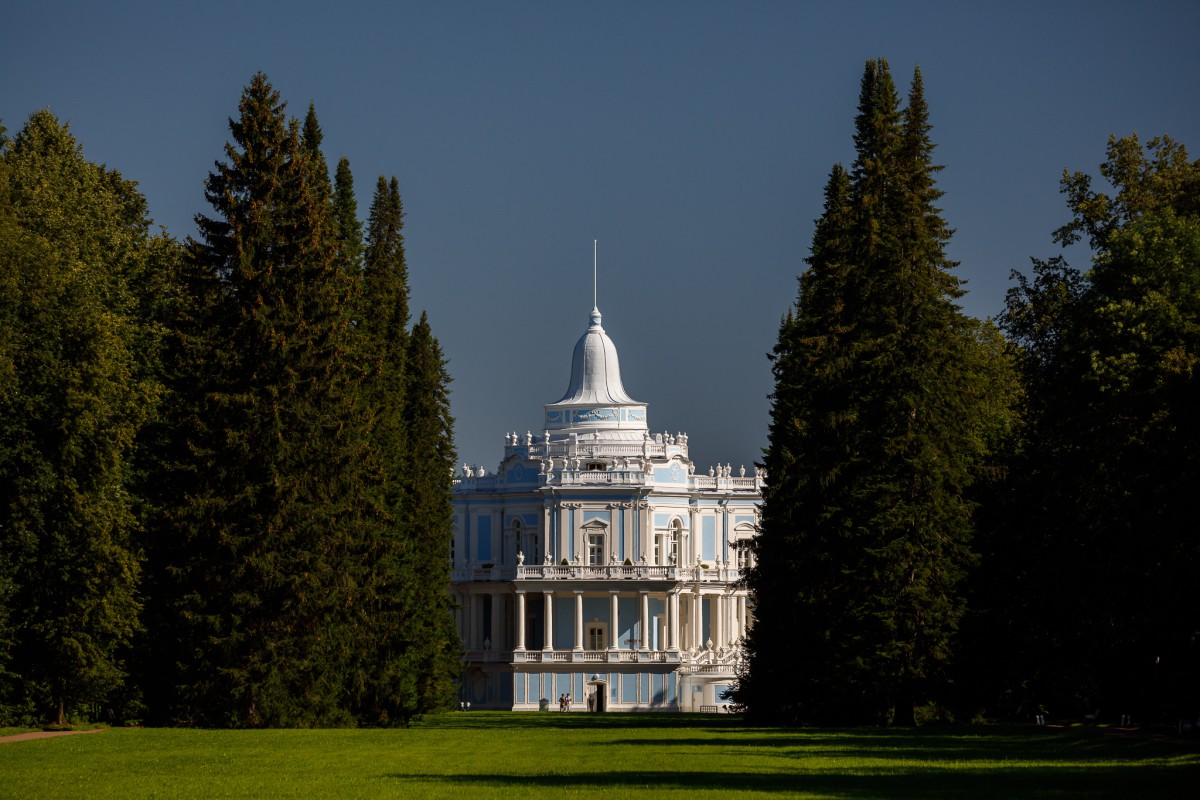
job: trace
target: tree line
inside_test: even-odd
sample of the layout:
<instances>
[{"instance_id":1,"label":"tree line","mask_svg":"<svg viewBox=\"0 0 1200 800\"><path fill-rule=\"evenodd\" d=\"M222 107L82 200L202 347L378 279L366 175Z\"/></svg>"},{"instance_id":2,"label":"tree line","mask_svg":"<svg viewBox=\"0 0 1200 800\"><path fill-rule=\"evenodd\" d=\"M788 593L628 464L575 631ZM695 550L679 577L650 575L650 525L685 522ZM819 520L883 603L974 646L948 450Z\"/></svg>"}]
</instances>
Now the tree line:
<instances>
[{"instance_id":1,"label":"tree line","mask_svg":"<svg viewBox=\"0 0 1200 800\"><path fill-rule=\"evenodd\" d=\"M0 128L0 724L106 716L169 724L288 726L400 724L451 703L460 662L447 578L453 443L445 360L425 314L412 322L398 181L379 177L363 228L346 159L330 173L314 108L297 121L261 73L244 90L224 154L203 186L212 214L197 216L198 236L182 243L152 230L145 198L115 170L88 162L69 130L47 111L37 111L11 139ZM1200 166L1171 138L1110 138L1099 191L1085 172L1063 173L1069 221L1052 231L1055 243L1089 249L1089 268L1070 267L1064 254L1040 260L1015 278L997 321L969 319L958 304L965 291L945 250L953 235L941 211L930 116L918 70L903 104L885 60L865 67L854 124L854 163L832 167L796 299L782 321L772 356L774 379L762 523L748 580L755 616L735 697L753 721L776 724L915 723L923 720L1129 714L1142 719L1200 714L1200 606L1194 599L1200 556L1190 498L1200 479Z\"/></svg>"},{"instance_id":2,"label":"tree line","mask_svg":"<svg viewBox=\"0 0 1200 800\"><path fill-rule=\"evenodd\" d=\"M340 158L331 180L315 110L297 121L263 74L245 87L223 154L203 186L211 214L196 216L198 235L183 242L152 232L145 198L115 170L88 162L69 130L48 111L37 111L11 139L0 130L0 724L106 716L158 723L253 727L404 724L414 716L449 707L456 693L460 649L447 587L453 445L447 364L425 313L412 322L398 181L379 177L363 229L348 161Z\"/></svg>"},{"instance_id":3,"label":"tree line","mask_svg":"<svg viewBox=\"0 0 1200 800\"><path fill-rule=\"evenodd\" d=\"M1200 474L1200 164L1171 138L1111 138L1100 173L1112 190L1096 190L1086 172L1064 172L1061 186L1071 218L1052 235L1063 246L1087 243L1091 268L1071 268L1064 255L1034 260L1031 275L1017 272L997 322L967 318L957 303L965 291L945 250L952 233L941 213L929 113L918 69L903 105L885 59L866 63L854 125L855 162L832 167L796 300L782 321L771 359L774 377L762 525L748 582L756 616L734 697L755 721L780 724L911 723L926 720L1077 718L1195 719L1200 713L1200 603L1196 602L1200 557L1193 498Z\"/></svg>"}]
</instances>

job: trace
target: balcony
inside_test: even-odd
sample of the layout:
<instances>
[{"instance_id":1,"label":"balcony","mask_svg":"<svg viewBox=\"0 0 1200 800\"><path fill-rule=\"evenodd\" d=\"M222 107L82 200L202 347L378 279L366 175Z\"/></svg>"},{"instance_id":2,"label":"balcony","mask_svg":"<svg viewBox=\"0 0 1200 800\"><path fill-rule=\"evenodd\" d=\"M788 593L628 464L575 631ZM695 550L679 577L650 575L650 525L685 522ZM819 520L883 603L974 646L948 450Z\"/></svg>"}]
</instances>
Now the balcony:
<instances>
[{"instance_id":1,"label":"balcony","mask_svg":"<svg viewBox=\"0 0 1200 800\"><path fill-rule=\"evenodd\" d=\"M618 663L625 664L682 663L683 657L679 652L623 649L621 650L600 650L592 651L558 650L550 651L536 650L512 651L473 650L467 653L467 660L473 662L495 662L519 664L614 664Z\"/></svg>"},{"instance_id":2,"label":"balcony","mask_svg":"<svg viewBox=\"0 0 1200 800\"><path fill-rule=\"evenodd\" d=\"M534 580L618 581L634 580L673 581L691 583L733 583L742 579L742 571L735 566L719 565L683 567L673 566L611 564L603 566L557 565L490 566L471 568L456 568L451 571L452 583L480 582L500 582Z\"/></svg>"}]
</instances>

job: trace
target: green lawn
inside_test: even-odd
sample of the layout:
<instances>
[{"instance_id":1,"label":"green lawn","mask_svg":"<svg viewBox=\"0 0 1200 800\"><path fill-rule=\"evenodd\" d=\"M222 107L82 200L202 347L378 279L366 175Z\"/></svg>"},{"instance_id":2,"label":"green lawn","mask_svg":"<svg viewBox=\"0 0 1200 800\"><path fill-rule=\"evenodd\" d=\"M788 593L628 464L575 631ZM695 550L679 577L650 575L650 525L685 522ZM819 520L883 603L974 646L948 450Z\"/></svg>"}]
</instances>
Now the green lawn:
<instances>
[{"instance_id":1,"label":"green lawn","mask_svg":"<svg viewBox=\"0 0 1200 800\"><path fill-rule=\"evenodd\" d=\"M1111 735L1103 731L1020 728L928 728L916 730L784 730L745 728L733 717L621 715L498 714L472 712L431 718L407 730L237 731L165 729L114 729L96 734L0 744L0 798L321 798L440 797L468 800L479 798L623 797L640 794L684 798L776 796L847 798L959 797L982 798L1199 796L1200 792L1200 747L1141 736Z\"/></svg>"}]
</instances>

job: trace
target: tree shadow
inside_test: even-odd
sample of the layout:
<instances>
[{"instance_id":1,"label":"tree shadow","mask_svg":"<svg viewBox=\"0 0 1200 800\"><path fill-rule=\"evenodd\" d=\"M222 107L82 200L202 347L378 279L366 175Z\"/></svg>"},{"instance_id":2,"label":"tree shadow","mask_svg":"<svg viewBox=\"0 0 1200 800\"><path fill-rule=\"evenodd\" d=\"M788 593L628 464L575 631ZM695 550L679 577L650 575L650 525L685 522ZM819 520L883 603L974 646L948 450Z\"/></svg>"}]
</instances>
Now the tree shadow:
<instances>
[{"instance_id":1,"label":"tree shadow","mask_svg":"<svg viewBox=\"0 0 1200 800\"><path fill-rule=\"evenodd\" d=\"M601 714L546 712L451 712L421 718L413 723L413 728L446 729L622 729L635 730L658 729L696 729L699 722L706 727L720 732L754 730L746 728L739 717L728 715L706 715L700 720L685 718L698 715L641 713Z\"/></svg>"},{"instance_id":2,"label":"tree shadow","mask_svg":"<svg viewBox=\"0 0 1200 800\"><path fill-rule=\"evenodd\" d=\"M1194 791L1199 773L1196 769L1165 772L1148 764L1144 767L1079 767L914 769L858 770L851 772L748 772L615 770L600 774L479 775L471 774L391 774L384 779L407 783L462 787L463 791L493 789L516 795L541 789L570 792L593 790L621 797L643 791L669 791L796 794L864 800L871 798L1012 798L1038 798L1092 796L1161 796L1166 793Z\"/></svg>"}]
</instances>

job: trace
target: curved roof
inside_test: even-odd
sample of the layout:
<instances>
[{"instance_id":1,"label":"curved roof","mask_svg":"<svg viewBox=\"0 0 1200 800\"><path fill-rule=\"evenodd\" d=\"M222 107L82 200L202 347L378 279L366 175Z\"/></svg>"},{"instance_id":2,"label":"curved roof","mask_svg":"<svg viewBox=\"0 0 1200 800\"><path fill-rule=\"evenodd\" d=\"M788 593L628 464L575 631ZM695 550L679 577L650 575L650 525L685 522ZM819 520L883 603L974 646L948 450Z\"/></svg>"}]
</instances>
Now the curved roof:
<instances>
[{"instance_id":1,"label":"curved roof","mask_svg":"<svg viewBox=\"0 0 1200 800\"><path fill-rule=\"evenodd\" d=\"M601 314L595 306L590 313L591 324L576 345L573 356L570 384L563 397L551 405L569 405L582 404L611 406L632 404L639 405L643 404L629 396L622 384L616 347L601 325Z\"/></svg>"}]
</instances>

